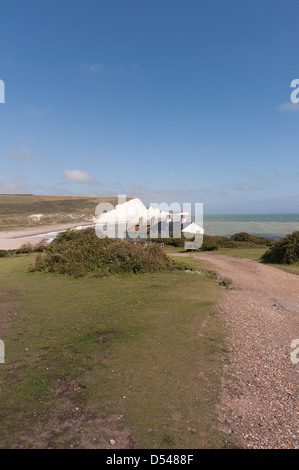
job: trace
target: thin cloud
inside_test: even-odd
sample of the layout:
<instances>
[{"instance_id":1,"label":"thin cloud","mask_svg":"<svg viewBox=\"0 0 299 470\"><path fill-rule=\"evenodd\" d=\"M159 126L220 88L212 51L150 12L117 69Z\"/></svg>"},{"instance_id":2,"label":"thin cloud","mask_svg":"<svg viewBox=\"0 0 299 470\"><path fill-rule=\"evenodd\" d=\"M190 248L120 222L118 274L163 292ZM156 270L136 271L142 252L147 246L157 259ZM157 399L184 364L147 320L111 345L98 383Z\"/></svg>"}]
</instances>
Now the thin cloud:
<instances>
[{"instance_id":1,"label":"thin cloud","mask_svg":"<svg viewBox=\"0 0 299 470\"><path fill-rule=\"evenodd\" d=\"M105 66L99 62L94 62L90 63L82 63L77 66L76 70L88 75L92 75L107 74L111 75L126 74L131 74L136 73L139 69L139 65L135 63L128 65L121 65L123 64L112 66Z\"/></svg>"},{"instance_id":2,"label":"thin cloud","mask_svg":"<svg viewBox=\"0 0 299 470\"><path fill-rule=\"evenodd\" d=\"M47 108L29 108L26 110L26 114L33 117L42 117L47 115L53 110L49 107L45 107Z\"/></svg>"},{"instance_id":3,"label":"thin cloud","mask_svg":"<svg viewBox=\"0 0 299 470\"><path fill-rule=\"evenodd\" d=\"M267 183L269 182L269 178L268 178L263 175L259 173L257 173L250 169L246 169L243 171L253 179Z\"/></svg>"},{"instance_id":4,"label":"thin cloud","mask_svg":"<svg viewBox=\"0 0 299 470\"><path fill-rule=\"evenodd\" d=\"M291 102L287 102L285 103L284 103L277 107L280 112L299 112L299 103L297 104L295 104Z\"/></svg>"},{"instance_id":5,"label":"thin cloud","mask_svg":"<svg viewBox=\"0 0 299 470\"><path fill-rule=\"evenodd\" d=\"M200 188L196 189L192 188L183 188L179 189L175 188L163 189L149 189L143 186L138 184L134 184L129 187L128 194L133 195L136 197L150 199L158 199L162 200L172 198L176 200L178 198L192 198L197 197L201 198L205 196L215 196L226 197L227 193L220 191L215 190L211 188Z\"/></svg>"},{"instance_id":6,"label":"thin cloud","mask_svg":"<svg viewBox=\"0 0 299 470\"><path fill-rule=\"evenodd\" d=\"M6 153L6 157L10 159L13 159L18 161L25 162L34 161L35 159L34 154L34 150L26 147L21 146L18 150L12 149L8 149Z\"/></svg>"},{"instance_id":7,"label":"thin cloud","mask_svg":"<svg viewBox=\"0 0 299 470\"><path fill-rule=\"evenodd\" d=\"M133 195L136 197L142 198L163 199L171 197L175 198L182 197L188 197L190 194L190 190L180 189L156 189L150 190L139 184L134 184L129 187L128 194Z\"/></svg>"},{"instance_id":8,"label":"thin cloud","mask_svg":"<svg viewBox=\"0 0 299 470\"><path fill-rule=\"evenodd\" d=\"M95 178L93 176L86 172L76 169L72 170L65 170L64 172L64 176L68 181L81 183L85 183L92 184L97 182Z\"/></svg>"},{"instance_id":9,"label":"thin cloud","mask_svg":"<svg viewBox=\"0 0 299 470\"><path fill-rule=\"evenodd\" d=\"M32 186L30 182L24 173L24 170L15 170L13 173L11 178L7 181L0 181L0 194L28 194L33 192L34 186Z\"/></svg>"},{"instance_id":10,"label":"thin cloud","mask_svg":"<svg viewBox=\"0 0 299 470\"><path fill-rule=\"evenodd\" d=\"M19 186L12 184L8 184L2 181L0 181L0 194L14 194L21 193L23 192L23 188Z\"/></svg>"},{"instance_id":11,"label":"thin cloud","mask_svg":"<svg viewBox=\"0 0 299 470\"><path fill-rule=\"evenodd\" d=\"M36 140L32 137L25 135L19 135L18 137L20 140L32 143L36 142L34 141Z\"/></svg>"},{"instance_id":12,"label":"thin cloud","mask_svg":"<svg viewBox=\"0 0 299 470\"><path fill-rule=\"evenodd\" d=\"M258 185L240 184L236 184L232 186L232 189L238 191L259 191L264 189L262 187Z\"/></svg>"},{"instance_id":13,"label":"thin cloud","mask_svg":"<svg viewBox=\"0 0 299 470\"><path fill-rule=\"evenodd\" d=\"M106 70L104 66L100 63L95 62L93 63L82 63L77 66L76 69L86 74L97 74L106 72Z\"/></svg>"}]
</instances>

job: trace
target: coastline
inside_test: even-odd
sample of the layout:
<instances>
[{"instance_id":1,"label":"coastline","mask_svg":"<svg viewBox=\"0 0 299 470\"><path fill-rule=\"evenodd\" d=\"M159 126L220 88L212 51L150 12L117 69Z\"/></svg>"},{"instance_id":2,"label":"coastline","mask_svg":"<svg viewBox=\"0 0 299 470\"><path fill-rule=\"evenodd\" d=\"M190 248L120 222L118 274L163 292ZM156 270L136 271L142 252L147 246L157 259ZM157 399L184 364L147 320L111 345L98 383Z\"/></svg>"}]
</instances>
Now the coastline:
<instances>
[{"instance_id":1,"label":"coastline","mask_svg":"<svg viewBox=\"0 0 299 470\"><path fill-rule=\"evenodd\" d=\"M299 221L281 221L269 220L265 221L249 220L237 221L239 220L216 220L208 217L204 222L204 227L206 235L221 236L230 236L235 233L245 232L255 236L262 236L275 239L281 238L294 231L299 229ZM92 226L91 222L71 223L48 225L42 225L39 227L24 227L18 230L13 229L8 231L0 231L0 249L5 250L16 249L20 248L23 244L29 243L34 247L42 244L46 244L52 237L48 235L53 235L53 239L57 232L75 228ZM45 237L41 237L44 233Z\"/></svg>"},{"instance_id":2,"label":"coastline","mask_svg":"<svg viewBox=\"0 0 299 470\"><path fill-rule=\"evenodd\" d=\"M13 230L10 231L0 232L0 249L5 250L18 249L24 244L30 243L33 248L41 244L45 244L48 238L43 238L42 235L54 232L58 232L83 226L89 226L90 222L85 223L80 223L53 225L44 226L32 228L28 227L17 231Z\"/></svg>"}]
</instances>

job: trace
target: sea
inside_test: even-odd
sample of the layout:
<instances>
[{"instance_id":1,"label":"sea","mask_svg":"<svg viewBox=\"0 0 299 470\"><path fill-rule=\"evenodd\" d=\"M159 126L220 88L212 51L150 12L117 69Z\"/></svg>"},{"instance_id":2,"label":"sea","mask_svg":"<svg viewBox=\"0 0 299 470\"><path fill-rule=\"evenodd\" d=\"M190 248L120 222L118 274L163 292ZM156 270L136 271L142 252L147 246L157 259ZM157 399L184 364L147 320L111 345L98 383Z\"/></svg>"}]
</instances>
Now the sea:
<instances>
[{"instance_id":1,"label":"sea","mask_svg":"<svg viewBox=\"0 0 299 470\"><path fill-rule=\"evenodd\" d=\"M203 227L206 235L211 235L230 236L236 233L245 232L252 235L265 237L273 239L279 239L294 231L299 230L299 214L258 214L254 215L203 215ZM55 238L59 232L51 232L37 235L34 237L46 239L48 244ZM94 225L76 227L76 230L80 230L89 227L94 227ZM194 221L194 217L191 217L191 221Z\"/></svg>"},{"instance_id":2,"label":"sea","mask_svg":"<svg viewBox=\"0 0 299 470\"><path fill-rule=\"evenodd\" d=\"M207 235L221 235L230 236L235 233L244 232L257 236L261 236L273 239L281 238L294 231L299 230L299 214L263 214L241 215L203 215L203 227Z\"/></svg>"}]
</instances>

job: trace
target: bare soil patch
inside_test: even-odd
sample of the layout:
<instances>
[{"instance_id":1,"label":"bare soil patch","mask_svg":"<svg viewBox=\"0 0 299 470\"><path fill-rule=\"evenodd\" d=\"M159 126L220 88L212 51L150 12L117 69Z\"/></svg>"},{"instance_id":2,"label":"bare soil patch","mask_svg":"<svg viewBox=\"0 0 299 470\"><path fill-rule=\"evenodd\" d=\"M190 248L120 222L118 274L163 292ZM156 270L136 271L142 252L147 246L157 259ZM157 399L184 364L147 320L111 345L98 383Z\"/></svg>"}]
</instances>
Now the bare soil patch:
<instances>
[{"instance_id":1,"label":"bare soil patch","mask_svg":"<svg viewBox=\"0 0 299 470\"><path fill-rule=\"evenodd\" d=\"M86 448L84 449L131 449L135 448L135 444L131 436L132 434L131 430L121 424L125 418L123 412L113 415L106 416L99 413L95 404L85 404L81 403L77 405L73 395L79 390L83 390L87 387L75 381L64 379L59 379L56 387L50 390L51 394L55 397L55 406L50 414L46 414L43 418L39 417L38 422L34 427L31 432L21 437L16 444L14 448L21 448L32 449L36 448L59 449ZM115 404L115 408L122 406Z\"/></svg>"}]
</instances>

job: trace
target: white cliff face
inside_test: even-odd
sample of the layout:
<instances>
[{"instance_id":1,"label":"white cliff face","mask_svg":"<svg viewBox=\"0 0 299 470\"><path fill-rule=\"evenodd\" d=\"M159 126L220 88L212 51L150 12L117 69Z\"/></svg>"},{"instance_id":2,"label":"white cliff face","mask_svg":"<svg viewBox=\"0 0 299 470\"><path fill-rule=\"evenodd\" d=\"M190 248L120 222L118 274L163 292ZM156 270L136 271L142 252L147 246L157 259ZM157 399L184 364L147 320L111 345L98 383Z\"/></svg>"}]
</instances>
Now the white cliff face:
<instances>
[{"instance_id":1,"label":"white cliff face","mask_svg":"<svg viewBox=\"0 0 299 470\"><path fill-rule=\"evenodd\" d=\"M157 208L149 207L148 209L139 198L135 198L122 204L116 205L115 209L108 212L102 214L95 218L95 224L106 224L110 223L114 224L121 223L138 223L141 217L145 222L152 219L153 217L160 220L165 220L169 214L165 211L161 211Z\"/></svg>"}]
</instances>

